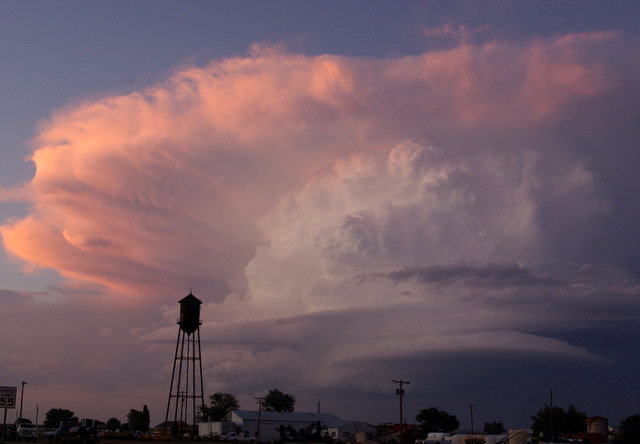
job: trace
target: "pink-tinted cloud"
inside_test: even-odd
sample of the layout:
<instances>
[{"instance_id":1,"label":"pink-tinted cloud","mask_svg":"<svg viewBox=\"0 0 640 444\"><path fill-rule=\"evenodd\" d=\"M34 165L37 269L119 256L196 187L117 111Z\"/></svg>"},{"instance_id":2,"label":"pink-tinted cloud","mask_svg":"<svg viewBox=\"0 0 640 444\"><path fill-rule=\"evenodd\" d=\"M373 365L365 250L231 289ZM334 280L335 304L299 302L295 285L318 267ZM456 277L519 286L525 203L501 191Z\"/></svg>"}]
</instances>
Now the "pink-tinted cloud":
<instances>
[{"instance_id":1,"label":"pink-tinted cloud","mask_svg":"<svg viewBox=\"0 0 640 444\"><path fill-rule=\"evenodd\" d=\"M107 386L127 391L137 384L156 404L168 381L177 316L175 302L191 288L203 301L206 392L232 391L249 400L270 384L295 389L353 387L382 394L387 388L370 368L390 368L389 361L421 359L417 369L436 355L464 353L549 355L581 366L604 365L597 352L548 333L611 322L629 322L637 307L637 282L617 264L592 265L581 252L596 239L608 239L601 220L620 210L615 201L618 191L604 181L603 156L586 142L603 142L600 120L616 115L617 104L625 101L619 55L633 57L621 35L591 32L520 44L497 42L475 45L467 40L452 49L386 59L294 55L277 48L254 47L250 56L214 61L209 66L180 69L165 82L131 94L88 101L54 113L34 138L35 177L28 186L0 192L1 200L23 199L30 204L28 214L1 227L4 248L28 267L56 269L72 286L38 295L7 295L22 302L17 313L4 314L16 327L35 313L43 319L28 338L3 351L6 374L72 380L78 372L95 375ZM30 339L50 351L32 359L20 350ZM129 302L125 316L108 303L116 298ZM70 340L63 354L46 344ZM52 316L60 320L51 333L46 329ZM631 161L616 173L629 177ZM85 345L77 330L91 336L91 345ZM37 305L61 300L82 304ZM123 367L138 379L127 379Z\"/></svg>"},{"instance_id":2,"label":"pink-tinted cloud","mask_svg":"<svg viewBox=\"0 0 640 444\"><path fill-rule=\"evenodd\" d=\"M307 57L274 50L256 50L251 57L219 60L204 68L189 68L175 73L167 82L129 95L90 101L58 112L39 130L32 159L38 168L30 186L33 210L29 216L1 228L5 249L29 263L55 269L67 277L97 282L126 297L157 294L167 288L171 294L191 283L221 299L231 292L244 293L246 286L243 271L259 245L269 244L257 221L273 209L277 200L304 185L313 172L326 168L349 153L364 152L383 156L395 145L411 139L426 139L434 127L522 127L564 112L571 103L606 92L613 81L607 76L606 67L589 59L591 49L616 36L586 34L521 46L493 43L477 46L465 44L453 49L411 57L384 59L354 59L332 56Z\"/></svg>"}]
</instances>

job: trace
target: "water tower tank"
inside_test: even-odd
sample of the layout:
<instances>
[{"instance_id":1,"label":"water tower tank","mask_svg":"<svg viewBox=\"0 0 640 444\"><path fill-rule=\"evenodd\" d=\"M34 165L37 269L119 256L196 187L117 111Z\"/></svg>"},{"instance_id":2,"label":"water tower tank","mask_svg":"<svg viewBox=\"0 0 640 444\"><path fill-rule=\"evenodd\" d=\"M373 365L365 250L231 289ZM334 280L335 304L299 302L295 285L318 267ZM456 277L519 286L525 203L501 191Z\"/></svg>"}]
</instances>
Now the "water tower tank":
<instances>
[{"instance_id":1,"label":"water tower tank","mask_svg":"<svg viewBox=\"0 0 640 444\"><path fill-rule=\"evenodd\" d=\"M180 327L185 333L190 334L198 330L200 323L199 314L200 316L200 305L203 303L190 292L186 297L179 301L180 305L180 317L178 323Z\"/></svg>"}]
</instances>

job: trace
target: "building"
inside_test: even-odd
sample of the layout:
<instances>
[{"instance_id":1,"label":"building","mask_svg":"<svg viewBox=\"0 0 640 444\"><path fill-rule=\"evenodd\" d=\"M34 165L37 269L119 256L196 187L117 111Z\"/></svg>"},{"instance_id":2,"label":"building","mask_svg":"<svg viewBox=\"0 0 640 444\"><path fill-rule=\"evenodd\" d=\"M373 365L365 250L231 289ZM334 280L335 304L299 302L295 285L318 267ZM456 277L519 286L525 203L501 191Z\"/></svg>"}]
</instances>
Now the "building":
<instances>
[{"instance_id":1,"label":"building","mask_svg":"<svg viewBox=\"0 0 640 444\"><path fill-rule=\"evenodd\" d=\"M203 437L212 438L224 434L228 434L236 431L236 426L232 422L228 421L218 421L206 422L207 421L198 423L198 436Z\"/></svg>"},{"instance_id":2,"label":"building","mask_svg":"<svg viewBox=\"0 0 640 444\"><path fill-rule=\"evenodd\" d=\"M247 432L251 438L259 437L259 441L281 441L286 434L304 433L316 429L319 422L323 434L342 441L355 442L357 434L375 436L376 428L367 424L355 421L345 421L330 413L280 412L262 412L242 410L234 410L228 415L227 419L234 424L236 433ZM207 424L201 422L201 430L210 430ZM212 430L217 426L210 426Z\"/></svg>"}]
</instances>

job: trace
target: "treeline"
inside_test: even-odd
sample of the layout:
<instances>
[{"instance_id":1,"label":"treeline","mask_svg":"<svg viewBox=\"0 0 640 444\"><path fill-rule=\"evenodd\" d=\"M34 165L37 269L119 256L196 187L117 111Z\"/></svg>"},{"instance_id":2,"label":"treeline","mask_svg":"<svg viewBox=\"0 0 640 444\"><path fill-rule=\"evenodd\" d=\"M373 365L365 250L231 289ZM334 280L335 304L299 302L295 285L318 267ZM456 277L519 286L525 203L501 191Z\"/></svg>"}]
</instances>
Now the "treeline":
<instances>
[{"instance_id":1,"label":"treeline","mask_svg":"<svg viewBox=\"0 0 640 444\"><path fill-rule=\"evenodd\" d=\"M566 410L560 407L546 405L531 417L531 426L534 438L544 442L558 441L563 434L580 433L587 432L587 414L571 404ZM422 433L426 436L430 433L435 432L451 433L457 430L459 426L459 421L455 415L451 415L432 406L431 408L421 410L415 419L420 425ZM618 432L614 437L614 442L620 444L640 444L640 413L628 417L621 422ZM485 422L483 432L489 434L501 434L506 432L504 425L499 421Z\"/></svg>"},{"instance_id":2,"label":"treeline","mask_svg":"<svg viewBox=\"0 0 640 444\"><path fill-rule=\"evenodd\" d=\"M147 405L144 405L142 410L131 409L126 417L126 422L122 422L114 417L110 418L106 423L98 420L90 420L92 427L98 427L114 431L118 430L123 431L136 431L147 432L150 428L150 414ZM78 419L75 415L73 411L61 408L52 408L45 414L45 420L43 424L45 428L56 429L64 422L79 423Z\"/></svg>"},{"instance_id":3,"label":"treeline","mask_svg":"<svg viewBox=\"0 0 640 444\"><path fill-rule=\"evenodd\" d=\"M571 404L566 409L546 405L531 417L531 427L535 438L544 441L553 441L568 433L582 433L587 431L587 414ZM425 436L432 432L452 433L458 429L460 424L457 417L435 407L420 410L415 419L420 425L420 431ZM239 402L233 394L220 392L209 395L209 403L199 407L199 420L204 421L224 421L230 412L239 408ZM148 408L145 404L142 410L131 409L123 422L114 417L110 418L107 422L93 421L93 426L103 426L106 430L134 431L147 432L150 428L150 416ZM273 388L263 397L257 397L261 411L294 412L296 397ZM640 414L633 414L622 421L615 442L622 444L640 443ZM44 428L57 428L61 422L68 421L77 423L78 419L70 409L53 408L46 413ZM502 421L484 422L483 432L489 434L500 434L506 431Z\"/></svg>"},{"instance_id":4,"label":"treeline","mask_svg":"<svg viewBox=\"0 0 640 444\"><path fill-rule=\"evenodd\" d=\"M217 392L209 396L209 405L204 405L200 407L200 421L223 421L230 412L239 408L239 404L235 396L229 393ZM287 412L293 412L295 407L296 397L290 394L287 394L277 389L272 389L265 397L258 397L259 407L262 411Z\"/></svg>"}]
</instances>

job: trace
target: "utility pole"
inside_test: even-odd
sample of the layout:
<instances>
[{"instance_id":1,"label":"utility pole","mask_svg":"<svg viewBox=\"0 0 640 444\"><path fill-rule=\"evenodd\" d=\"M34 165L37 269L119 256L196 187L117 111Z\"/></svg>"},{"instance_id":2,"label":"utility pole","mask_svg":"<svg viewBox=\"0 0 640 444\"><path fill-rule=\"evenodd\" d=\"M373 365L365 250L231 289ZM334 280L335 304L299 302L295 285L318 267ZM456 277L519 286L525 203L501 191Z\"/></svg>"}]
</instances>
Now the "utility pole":
<instances>
[{"instance_id":1,"label":"utility pole","mask_svg":"<svg viewBox=\"0 0 640 444\"><path fill-rule=\"evenodd\" d=\"M550 392L550 433L549 440L552 441L553 439L554 434L553 415L553 394L551 389Z\"/></svg>"},{"instance_id":2,"label":"utility pole","mask_svg":"<svg viewBox=\"0 0 640 444\"><path fill-rule=\"evenodd\" d=\"M399 395L400 401L400 429L399 440L400 444L403 444L403 397L404 393L403 384L410 384L410 382L401 379L399 380L392 380L392 382L399 385L399 389L396 389L396 394Z\"/></svg>"},{"instance_id":3,"label":"utility pole","mask_svg":"<svg viewBox=\"0 0 640 444\"><path fill-rule=\"evenodd\" d=\"M19 414L19 418L22 419L23 402L24 394L24 388L25 384L28 384L24 381L22 381L21 394L20 410Z\"/></svg>"},{"instance_id":4,"label":"utility pole","mask_svg":"<svg viewBox=\"0 0 640 444\"><path fill-rule=\"evenodd\" d=\"M7 408L5 406L4 411L4 415L2 431L1 436L1 440L0 442L3 444L5 443L6 427L7 412Z\"/></svg>"},{"instance_id":5,"label":"utility pole","mask_svg":"<svg viewBox=\"0 0 640 444\"><path fill-rule=\"evenodd\" d=\"M474 428L473 411L473 405L470 404L469 407L470 407L470 411L471 427L471 433L473 436L474 432Z\"/></svg>"},{"instance_id":6,"label":"utility pole","mask_svg":"<svg viewBox=\"0 0 640 444\"><path fill-rule=\"evenodd\" d=\"M259 437L260 433L261 412L262 404L264 398L262 397L254 397L254 398L258 403L259 408L258 411L258 418L256 436L256 442L259 443L260 441Z\"/></svg>"}]
</instances>

